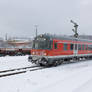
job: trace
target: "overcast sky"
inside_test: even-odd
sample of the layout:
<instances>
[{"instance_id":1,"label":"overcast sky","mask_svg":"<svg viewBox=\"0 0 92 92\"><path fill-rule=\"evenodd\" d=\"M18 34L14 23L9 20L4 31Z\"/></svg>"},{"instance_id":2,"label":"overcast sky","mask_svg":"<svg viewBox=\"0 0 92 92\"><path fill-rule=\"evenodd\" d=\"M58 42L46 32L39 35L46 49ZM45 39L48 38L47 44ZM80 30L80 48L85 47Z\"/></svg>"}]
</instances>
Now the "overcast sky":
<instances>
[{"instance_id":1,"label":"overcast sky","mask_svg":"<svg viewBox=\"0 0 92 92\"><path fill-rule=\"evenodd\" d=\"M7 32L8 36L12 36L11 37L15 36L31 37L35 36L35 25L38 25L38 34L46 33L59 34L66 34L70 35L74 33L70 30L72 30L73 26L70 22L71 19L78 23L79 24L79 28L78 30L80 34L92 34L92 19L91 21L92 15L92 0L0 0L0 36L3 37L4 37Z\"/></svg>"}]
</instances>

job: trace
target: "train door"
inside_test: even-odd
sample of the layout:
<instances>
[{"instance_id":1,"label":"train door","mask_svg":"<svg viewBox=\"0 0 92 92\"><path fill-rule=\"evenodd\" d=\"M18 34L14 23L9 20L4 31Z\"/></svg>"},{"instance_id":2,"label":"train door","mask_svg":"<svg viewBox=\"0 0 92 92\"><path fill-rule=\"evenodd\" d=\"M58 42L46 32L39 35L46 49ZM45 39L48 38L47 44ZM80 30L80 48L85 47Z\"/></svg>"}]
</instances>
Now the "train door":
<instances>
[{"instance_id":1,"label":"train door","mask_svg":"<svg viewBox=\"0 0 92 92\"><path fill-rule=\"evenodd\" d=\"M75 43L74 46L74 56L77 56L78 52L78 44Z\"/></svg>"}]
</instances>

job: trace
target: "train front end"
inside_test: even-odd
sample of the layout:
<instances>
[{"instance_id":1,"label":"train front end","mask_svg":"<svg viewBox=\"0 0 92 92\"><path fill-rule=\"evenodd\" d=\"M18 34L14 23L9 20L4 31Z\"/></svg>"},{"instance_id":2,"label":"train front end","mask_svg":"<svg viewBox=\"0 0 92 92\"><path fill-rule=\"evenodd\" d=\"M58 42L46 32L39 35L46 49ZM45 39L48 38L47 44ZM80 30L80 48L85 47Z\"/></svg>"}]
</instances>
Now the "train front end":
<instances>
[{"instance_id":1,"label":"train front end","mask_svg":"<svg viewBox=\"0 0 92 92\"><path fill-rule=\"evenodd\" d=\"M52 47L52 43L51 39L48 39L50 38L45 36L45 35L40 35L36 37L33 41L33 46L31 52L31 56L29 56L28 60L33 63L38 64L36 65L48 66L49 63L48 60L49 53Z\"/></svg>"}]
</instances>

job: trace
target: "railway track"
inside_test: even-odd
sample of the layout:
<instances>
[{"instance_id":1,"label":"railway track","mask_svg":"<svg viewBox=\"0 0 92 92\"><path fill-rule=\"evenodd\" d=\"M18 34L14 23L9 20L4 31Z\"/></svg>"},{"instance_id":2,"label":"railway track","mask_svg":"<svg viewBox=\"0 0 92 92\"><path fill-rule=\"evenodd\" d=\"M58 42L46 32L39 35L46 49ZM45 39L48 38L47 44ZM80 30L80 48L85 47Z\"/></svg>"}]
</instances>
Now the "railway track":
<instances>
[{"instance_id":1,"label":"railway track","mask_svg":"<svg viewBox=\"0 0 92 92\"><path fill-rule=\"evenodd\" d=\"M44 69L48 67L40 67L40 66L29 66L29 67L15 68L15 69L7 69L7 70L2 70L2 71L0 71L0 78L2 78L2 77L11 76L12 75L22 74L22 73L25 73L29 71L36 71L36 70L41 70L41 69ZM66 65L66 64L77 63L77 62L69 62L69 63L64 62L63 65ZM80 60L80 61L86 61L86 60ZM79 62L78 62L79 63ZM48 68L49 68L49 67Z\"/></svg>"},{"instance_id":2,"label":"railway track","mask_svg":"<svg viewBox=\"0 0 92 92\"><path fill-rule=\"evenodd\" d=\"M13 69L6 70L0 71L0 78L3 77L14 75L25 73L29 71L34 71L44 69L46 67L33 66L29 67L26 67Z\"/></svg>"}]
</instances>

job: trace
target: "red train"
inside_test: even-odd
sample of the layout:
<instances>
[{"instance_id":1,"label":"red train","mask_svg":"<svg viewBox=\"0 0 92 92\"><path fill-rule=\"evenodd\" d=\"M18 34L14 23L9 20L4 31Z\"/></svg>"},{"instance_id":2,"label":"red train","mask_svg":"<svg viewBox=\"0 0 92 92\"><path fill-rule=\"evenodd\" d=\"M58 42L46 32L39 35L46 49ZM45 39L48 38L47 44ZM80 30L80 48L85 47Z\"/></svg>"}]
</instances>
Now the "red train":
<instances>
[{"instance_id":1,"label":"red train","mask_svg":"<svg viewBox=\"0 0 92 92\"><path fill-rule=\"evenodd\" d=\"M56 65L60 64L64 62L67 62L74 59L79 59L86 58L84 59L91 58L92 56L92 41L90 40L85 40L72 37L62 36L58 36L46 34L42 34L44 35L40 35L34 38L33 43L33 47L31 51L31 54L28 59L30 61L33 63L47 66L52 65Z\"/></svg>"}]
</instances>

